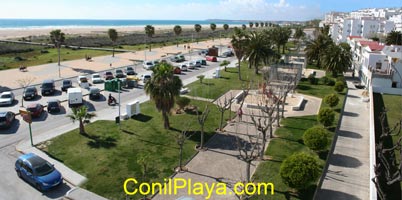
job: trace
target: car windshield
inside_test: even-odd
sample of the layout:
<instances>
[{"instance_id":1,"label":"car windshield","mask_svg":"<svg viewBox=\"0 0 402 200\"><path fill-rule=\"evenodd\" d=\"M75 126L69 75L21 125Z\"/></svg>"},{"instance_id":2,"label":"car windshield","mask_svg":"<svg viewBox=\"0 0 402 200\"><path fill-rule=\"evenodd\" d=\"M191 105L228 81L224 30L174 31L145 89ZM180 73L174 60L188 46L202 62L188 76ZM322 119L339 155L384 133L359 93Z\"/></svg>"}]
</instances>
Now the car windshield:
<instances>
[{"instance_id":1,"label":"car windshield","mask_svg":"<svg viewBox=\"0 0 402 200\"><path fill-rule=\"evenodd\" d=\"M11 98L11 95L9 94L3 94L3 96L2 94L0 98Z\"/></svg>"},{"instance_id":2,"label":"car windshield","mask_svg":"<svg viewBox=\"0 0 402 200\"><path fill-rule=\"evenodd\" d=\"M4 116L5 117L0 117L0 122L2 122L6 121L6 117Z\"/></svg>"},{"instance_id":3,"label":"car windshield","mask_svg":"<svg viewBox=\"0 0 402 200\"><path fill-rule=\"evenodd\" d=\"M72 82L68 80L64 80L63 83L63 85L68 85Z\"/></svg>"},{"instance_id":4,"label":"car windshield","mask_svg":"<svg viewBox=\"0 0 402 200\"><path fill-rule=\"evenodd\" d=\"M44 83L42 87L45 88L52 88L53 86L53 84L51 83Z\"/></svg>"},{"instance_id":5,"label":"car windshield","mask_svg":"<svg viewBox=\"0 0 402 200\"><path fill-rule=\"evenodd\" d=\"M48 107L58 107L58 103L56 102L49 102L48 105Z\"/></svg>"},{"instance_id":6,"label":"car windshield","mask_svg":"<svg viewBox=\"0 0 402 200\"><path fill-rule=\"evenodd\" d=\"M87 78L85 77L81 77L80 80L82 82L87 82Z\"/></svg>"},{"instance_id":7,"label":"car windshield","mask_svg":"<svg viewBox=\"0 0 402 200\"><path fill-rule=\"evenodd\" d=\"M116 70L116 73L122 73L122 70Z\"/></svg>"},{"instance_id":8,"label":"car windshield","mask_svg":"<svg viewBox=\"0 0 402 200\"><path fill-rule=\"evenodd\" d=\"M106 72L106 75L112 75L112 73L110 72Z\"/></svg>"},{"instance_id":9,"label":"car windshield","mask_svg":"<svg viewBox=\"0 0 402 200\"><path fill-rule=\"evenodd\" d=\"M129 71L133 70L133 68L129 67L128 66L126 70Z\"/></svg>"},{"instance_id":10,"label":"car windshield","mask_svg":"<svg viewBox=\"0 0 402 200\"><path fill-rule=\"evenodd\" d=\"M54 169L52 165L49 164L51 163L46 162L41 165L35 168L36 175L39 176L44 176L52 172L53 170L54 172Z\"/></svg>"},{"instance_id":11,"label":"car windshield","mask_svg":"<svg viewBox=\"0 0 402 200\"><path fill-rule=\"evenodd\" d=\"M27 111L34 112L36 111L36 106L34 107L29 107L28 106Z\"/></svg>"},{"instance_id":12,"label":"car windshield","mask_svg":"<svg viewBox=\"0 0 402 200\"><path fill-rule=\"evenodd\" d=\"M35 88L28 88L27 87L26 92L34 92L35 90Z\"/></svg>"}]
</instances>

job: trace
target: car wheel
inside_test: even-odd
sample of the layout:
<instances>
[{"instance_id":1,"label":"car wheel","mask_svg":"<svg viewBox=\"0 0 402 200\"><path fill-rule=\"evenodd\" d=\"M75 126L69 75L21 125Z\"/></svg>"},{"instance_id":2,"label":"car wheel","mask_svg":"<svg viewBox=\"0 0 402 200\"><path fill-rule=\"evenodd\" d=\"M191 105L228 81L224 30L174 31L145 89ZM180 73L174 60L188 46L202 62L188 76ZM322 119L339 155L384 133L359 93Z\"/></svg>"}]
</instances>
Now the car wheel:
<instances>
[{"instance_id":1,"label":"car wheel","mask_svg":"<svg viewBox=\"0 0 402 200\"><path fill-rule=\"evenodd\" d=\"M20 178L22 178L21 173L18 169L17 171L17 176Z\"/></svg>"},{"instance_id":2,"label":"car wheel","mask_svg":"<svg viewBox=\"0 0 402 200\"><path fill-rule=\"evenodd\" d=\"M36 190L42 191L42 189L39 183L38 183L34 186L38 189Z\"/></svg>"}]
</instances>

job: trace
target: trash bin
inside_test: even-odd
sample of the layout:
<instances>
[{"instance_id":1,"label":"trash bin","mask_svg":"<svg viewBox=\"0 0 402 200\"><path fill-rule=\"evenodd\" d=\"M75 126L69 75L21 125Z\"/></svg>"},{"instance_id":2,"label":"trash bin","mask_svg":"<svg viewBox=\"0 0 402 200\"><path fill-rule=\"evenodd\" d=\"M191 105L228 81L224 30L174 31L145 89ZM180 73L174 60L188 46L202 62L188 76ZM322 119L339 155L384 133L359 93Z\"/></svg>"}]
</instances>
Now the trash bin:
<instances>
[{"instance_id":1,"label":"trash bin","mask_svg":"<svg viewBox=\"0 0 402 200\"><path fill-rule=\"evenodd\" d=\"M133 88L138 87L138 83L137 80L131 80L127 81L127 86L131 88Z\"/></svg>"},{"instance_id":2,"label":"trash bin","mask_svg":"<svg viewBox=\"0 0 402 200\"><path fill-rule=\"evenodd\" d=\"M106 91L115 91L113 90L112 81L110 80L106 80L104 86L106 87L104 87Z\"/></svg>"}]
</instances>

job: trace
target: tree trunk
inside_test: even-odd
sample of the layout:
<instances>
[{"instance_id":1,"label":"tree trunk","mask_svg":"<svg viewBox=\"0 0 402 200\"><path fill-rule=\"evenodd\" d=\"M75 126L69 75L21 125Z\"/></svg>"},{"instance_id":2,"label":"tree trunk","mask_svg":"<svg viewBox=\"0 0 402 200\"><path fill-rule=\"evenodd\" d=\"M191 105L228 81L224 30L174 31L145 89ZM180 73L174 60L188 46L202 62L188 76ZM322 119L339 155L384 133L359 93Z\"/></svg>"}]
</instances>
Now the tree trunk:
<instances>
[{"instance_id":1,"label":"tree trunk","mask_svg":"<svg viewBox=\"0 0 402 200\"><path fill-rule=\"evenodd\" d=\"M60 66L60 46L59 43L57 49L58 47L58 66Z\"/></svg>"},{"instance_id":2,"label":"tree trunk","mask_svg":"<svg viewBox=\"0 0 402 200\"><path fill-rule=\"evenodd\" d=\"M258 68L258 65L256 65L254 66L255 70L254 68L255 72L255 73L257 76L259 72Z\"/></svg>"},{"instance_id":3,"label":"tree trunk","mask_svg":"<svg viewBox=\"0 0 402 200\"><path fill-rule=\"evenodd\" d=\"M241 60L242 59L238 58L238 76L240 81L241 79L241 73L240 68L241 62L240 64Z\"/></svg>"},{"instance_id":4,"label":"tree trunk","mask_svg":"<svg viewBox=\"0 0 402 200\"><path fill-rule=\"evenodd\" d=\"M162 111L162 114L164 122L164 127L165 129L169 129L170 127L168 116L168 113L166 111Z\"/></svg>"},{"instance_id":5,"label":"tree trunk","mask_svg":"<svg viewBox=\"0 0 402 200\"><path fill-rule=\"evenodd\" d=\"M279 112L280 105L279 107L280 103L278 98L278 102L276 104L276 108L277 110L276 115L277 127L280 127L280 110Z\"/></svg>"},{"instance_id":6,"label":"tree trunk","mask_svg":"<svg viewBox=\"0 0 402 200\"><path fill-rule=\"evenodd\" d=\"M178 46L178 39L176 35L177 48Z\"/></svg>"},{"instance_id":7,"label":"tree trunk","mask_svg":"<svg viewBox=\"0 0 402 200\"><path fill-rule=\"evenodd\" d=\"M151 51L151 39L150 37L149 47L149 51Z\"/></svg>"},{"instance_id":8,"label":"tree trunk","mask_svg":"<svg viewBox=\"0 0 402 200\"><path fill-rule=\"evenodd\" d=\"M113 45L112 57L114 57L115 46Z\"/></svg>"},{"instance_id":9,"label":"tree trunk","mask_svg":"<svg viewBox=\"0 0 402 200\"><path fill-rule=\"evenodd\" d=\"M179 169L181 172L182 168L182 159L183 145L185 144L180 144L180 147L179 154L180 152L179 157Z\"/></svg>"},{"instance_id":10,"label":"tree trunk","mask_svg":"<svg viewBox=\"0 0 402 200\"><path fill-rule=\"evenodd\" d=\"M85 131L83 121L81 118L79 121L79 130L81 135L84 135L85 133Z\"/></svg>"},{"instance_id":11,"label":"tree trunk","mask_svg":"<svg viewBox=\"0 0 402 200\"><path fill-rule=\"evenodd\" d=\"M264 156L265 149L266 143L266 132L261 135L263 135L262 146L263 144L260 154L260 159L263 160Z\"/></svg>"},{"instance_id":12,"label":"tree trunk","mask_svg":"<svg viewBox=\"0 0 402 200\"><path fill-rule=\"evenodd\" d=\"M200 149L203 149L204 147L204 125L202 125L201 128L201 136Z\"/></svg>"},{"instance_id":13,"label":"tree trunk","mask_svg":"<svg viewBox=\"0 0 402 200\"><path fill-rule=\"evenodd\" d=\"M283 45L282 48L282 53L285 54L285 49L286 45Z\"/></svg>"},{"instance_id":14,"label":"tree trunk","mask_svg":"<svg viewBox=\"0 0 402 200\"><path fill-rule=\"evenodd\" d=\"M248 160L247 162L246 171L246 175L247 183L250 183L250 172L251 160Z\"/></svg>"},{"instance_id":15,"label":"tree trunk","mask_svg":"<svg viewBox=\"0 0 402 200\"><path fill-rule=\"evenodd\" d=\"M284 98L282 102L282 113L281 111L282 115L281 113L281 118L284 118L284 108L287 96L288 93L287 92L284 94Z\"/></svg>"},{"instance_id":16,"label":"tree trunk","mask_svg":"<svg viewBox=\"0 0 402 200\"><path fill-rule=\"evenodd\" d=\"M270 115L269 118L268 116L269 123L268 127L269 125L270 138L273 138L273 133L272 122L272 118Z\"/></svg>"},{"instance_id":17,"label":"tree trunk","mask_svg":"<svg viewBox=\"0 0 402 200\"><path fill-rule=\"evenodd\" d=\"M224 110L222 111L221 112L220 126L218 127L220 127L219 130L222 131L223 121L224 114Z\"/></svg>"},{"instance_id":18,"label":"tree trunk","mask_svg":"<svg viewBox=\"0 0 402 200\"><path fill-rule=\"evenodd\" d=\"M249 61L248 64L248 68L251 69L251 65Z\"/></svg>"}]
</instances>

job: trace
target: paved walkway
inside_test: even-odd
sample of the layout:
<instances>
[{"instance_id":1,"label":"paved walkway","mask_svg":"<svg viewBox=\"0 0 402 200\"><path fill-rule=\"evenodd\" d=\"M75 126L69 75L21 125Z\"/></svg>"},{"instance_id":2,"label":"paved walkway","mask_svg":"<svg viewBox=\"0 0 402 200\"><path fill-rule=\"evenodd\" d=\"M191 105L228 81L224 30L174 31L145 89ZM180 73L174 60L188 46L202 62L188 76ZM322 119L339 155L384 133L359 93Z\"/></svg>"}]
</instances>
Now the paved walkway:
<instances>
[{"instance_id":1,"label":"paved walkway","mask_svg":"<svg viewBox=\"0 0 402 200\"><path fill-rule=\"evenodd\" d=\"M347 95L344 109L339 129L336 133L335 142L335 146L332 152L330 152L328 163L329 165L322 184L317 191L316 199L321 200L343 200L357 200L359 199L364 200L369 199L369 186L370 182L369 173L369 118L369 105L361 100L363 90L355 89L352 79L347 81L349 90Z\"/></svg>"}]
</instances>

